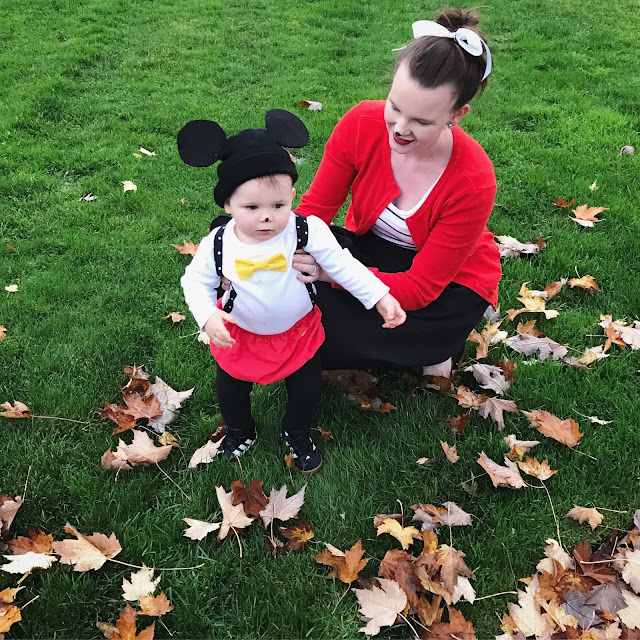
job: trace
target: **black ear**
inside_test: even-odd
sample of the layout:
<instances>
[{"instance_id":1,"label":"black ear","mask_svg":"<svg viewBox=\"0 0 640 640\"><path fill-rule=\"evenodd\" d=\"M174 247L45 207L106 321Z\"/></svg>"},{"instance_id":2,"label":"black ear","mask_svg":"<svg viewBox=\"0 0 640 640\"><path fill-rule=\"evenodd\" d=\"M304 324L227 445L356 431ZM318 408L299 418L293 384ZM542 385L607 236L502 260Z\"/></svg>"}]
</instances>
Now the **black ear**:
<instances>
[{"instance_id":1,"label":"black ear","mask_svg":"<svg viewBox=\"0 0 640 640\"><path fill-rule=\"evenodd\" d=\"M265 118L265 123L267 131L273 136L280 145L293 148L300 148L305 146L309 141L309 133L304 123L294 114L282 109L274 109L267 112Z\"/></svg>"},{"instance_id":2,"label":"black ear","mask_svg":"<svg viewBox=\"0 0 640 640\"><path fill-rule=\"evenodd\" d=\"M186 164L197 167L207 167L217 161L222 151L226 140L226 135L223 129L215 122L208 120L194 120L187 123L177 134L177 144L180 157Z\"/></svg>"}]
</instances>

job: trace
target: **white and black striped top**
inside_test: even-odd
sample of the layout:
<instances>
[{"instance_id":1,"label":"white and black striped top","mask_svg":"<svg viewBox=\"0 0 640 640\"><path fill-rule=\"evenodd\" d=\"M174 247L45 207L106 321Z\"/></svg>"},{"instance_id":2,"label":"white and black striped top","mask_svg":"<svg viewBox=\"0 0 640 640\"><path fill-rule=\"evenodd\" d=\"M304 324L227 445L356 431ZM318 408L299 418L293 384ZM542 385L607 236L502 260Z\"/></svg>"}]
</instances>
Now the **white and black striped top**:
<instances>
[{"instance_id":1,"label":"white and black striped top","mask_svg":"<svg viewBox=\"0 0 640 640\"><path fill-rule=\"evenodd\" d=\"M407 227L406 220L422 206L442 175L441 173L418 203L414 207L409 210L404 210L400 209L391 202L387 205L371 228L373 233L384 239L406 248L416 249L416 246Z\"/></svg>"}]
</instances>

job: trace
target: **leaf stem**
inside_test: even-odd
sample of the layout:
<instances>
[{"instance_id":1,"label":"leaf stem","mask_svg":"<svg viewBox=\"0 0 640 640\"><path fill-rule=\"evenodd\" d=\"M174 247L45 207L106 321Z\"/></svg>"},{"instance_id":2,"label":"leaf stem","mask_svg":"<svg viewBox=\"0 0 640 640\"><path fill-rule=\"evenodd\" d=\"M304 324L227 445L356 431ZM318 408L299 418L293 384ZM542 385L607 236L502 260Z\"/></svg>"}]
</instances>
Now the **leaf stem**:
<instances>
[{"instance_id":1,"label":"leaf stem","mask_svg":"<svg viewBox=\"0 0 640 640\"><path fill-rule=\"evenodd\" d=\"M91 424L90 422L80 421L74 419L62 418L63 417L50 416L32 415L28 417L34 418L49 419L51 419L65 421L67 421L79 424Z\"/></svg>"},{"instance_id":2,"label":"leaf stem","mask_svg":"<svg viewBox=\"0 0 640 640\"><path fill-rule=\"evenodd\" d=\"M26 499L26 494L31 468L31 464L28 469L27 475L22 495L22 497L23 503Z\"/></svg>"},{"instance_id":3,"label":"leaf stem","mask_svg":"<svg viewBox=\"0 0 640 640\"><path fill-rule=\"evenodd\" d=\"M25 608L30 604L36 600L40 597L40 595L36 595L36 596L26 603L20 607L21 612L24 608Z\"/></svg>"},{"instance_id":4,"label":"leaf stem","mask_svg":"<svg viewBox=\"0 0 640 640\"><path fill-rule=\"evenodd\" d=\"M558 538L558 542L563 549L564 547L561 537L559 522L555 512L554 506L549 492L543 480L540 481L547 494L550 504L556 527Z\"/></svg>"},{"instance_id":5,"label":"leaf stem","mask_svg":"<svg viewBox=\"0 0 640 640\"><path fill-rule=\"evenodd\" d=\"M477 601L481 600L495 597L503 595L517 595L517 592L513 591L503 591L505 592L500 592L480 597L475 598L474 602Z\"/></svg>"},{"instance_id":6,"label":"leaf stem","mask_svg":"<svg viewBox=\"0 0 640 640\"><path fill-rule=\"evenodd\" d=\"M158 462L155 463L158 468L179 490L186 499L189 500L191 499L171 477L161 468Z\"/></svg>"},{"instance_id":7,"label":"leaf stem","mask_svg":"<svg viewBox=\"0 0 640 640\"><path fill-rule=\"evenodd\" d=\"M186 567L158 568L154 567L153 568L154 571L171 571L190 570L200 568L205 565L203 563L194 566ZM145 568L145 565L141 566L128 563L111 558L107 558L108 561L130 567L140 569Z\"/></svg>"}]
</instances>

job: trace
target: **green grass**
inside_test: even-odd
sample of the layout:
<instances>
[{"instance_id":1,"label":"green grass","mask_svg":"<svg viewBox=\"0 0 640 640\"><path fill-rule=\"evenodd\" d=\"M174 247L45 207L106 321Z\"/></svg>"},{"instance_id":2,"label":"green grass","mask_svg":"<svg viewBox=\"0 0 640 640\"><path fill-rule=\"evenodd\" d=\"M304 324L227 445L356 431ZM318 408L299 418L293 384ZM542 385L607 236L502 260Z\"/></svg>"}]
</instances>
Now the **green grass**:
<instances>
[{"instance_id":1,"label":"green grass","mask_svg":"<svg viewBox=\"0 0 640 640\"><path fill-rule=\"evenodd\" d=\"M86 425L43 419L0 422L0 493L20 495L29 473L27 498L11 528L17 536L38 527L60 539L67 520L83 532L115 532L124 548L117 560L159 567L204 566L194 571L164 572L161 585L176 608L162 619L175 637L358 638L357 600L305 551L275 559L267 553L257 524L243 533L243 558L234 540L193 542L183 537L183 517L213 520L218 510L214 487L240 478L239 467L219 462L197 470L187 470L187 459L216 426L219 416L213 391L214 367L190 320L175 327L160 317L185 307L178 281L188 261L169 245L203 237L214 214L212 171L187 168L176 154L175 133L189 118L215 118L230 132L261 125L265 110L290 107L308 123L312 143L301 152L299 194L309 185L334 123L357 100L385 97L394 60L390 50L407 40L412 20L430 16L435 3L312 1L94 0L11 3L3 0L0 51L0 285L19 284L19 293L0 292L0 323L9 329L0 346L0 402L21 400L36 413L86 421ZM506 261L500 296L501 309L513 308L522 281L537 289L562 277L591 273L602 287L600 294L565 289L550 306L561 310L557 319L537 322L554 339L580 350L601 343L600 312L633 319L640 316L637 282L640 247L638 156L618 156L620 146L636 143L640 126L634 35L640 25L632 0L608 5L551 0L488 1L481 10L496 64L489 86L462 124L486 148L496 167L499 195L489 228L524 241L543 233L549 246L534 259ZM387 372L379 384L398 410L386 415L360 412L330 388L324 395L317 422L334 433L335 443L321 446L326 466L309 480L302 515L316 530L316 538L344 549L359 540L377 561L395 544L389 536L376 537L371 517L419 502L454 501L477 517L472 528L453 531L453 541L475 571L478 596L516 589L517 579L531 574L556 526L545 491L494 489L484 475L471 496L460 484L482 471L475 461L479 450L501 460L504 434L530 439L537 435L522 415L507 415L505 433L474 413L457 445L461 460L454 466L445 463L438 440L455 441L443 419L459 411L454 400L428 393L408 396L398 372ZM638 505L639 353L616 349L590 371L569 370L556 362L518 361L517 382L506 395L524 409L542 408L580 421L584 436L577 452L547 439L533 452L560 472L546 483L559 517L576 504L606 508L605 525L625 527ZM101 470L99 456L117 442L94 408L118 400L124 364L144 364L176 389L196 388L172 430L183 445L162 466L189 498L154 467L115 477ZM95 620L114 622L124 605L120 586L129 569L109 563L99 571L80 574L63 565L25 579L19 603L34 599L8 637L98 638ZM286 402L282 384L256 390L255 405L261 424L261 443L243 462L244 480L262 479L267 487L301 488L305 480L284 470L278 424ZM459 606L483 639L496 633L508 596ZM558 196L608 208L595 228L583 231L552 203ZM585 536L595 542L609 532L560 518L561 539L568 548ZM308 112L293 106L302 98L324 102L322 112ZM407 637L405 627L383 630L381 637ZM139 145L157 151L157 157L133 157ZM439 459L428 469L414 464L422 455ZM122 194L121 180L135 181L138 192ZM516 354L497 346L488 361ZM591 425L583 415L612 420L607 426ZM17 577L2 573L0 587L14 586ZM94 203L77 201L89 191L99 196ZM372 560L364 573L372 576L378 563ZM169 635L157 624L157 637Z\"/></svg>"}]
</instances>

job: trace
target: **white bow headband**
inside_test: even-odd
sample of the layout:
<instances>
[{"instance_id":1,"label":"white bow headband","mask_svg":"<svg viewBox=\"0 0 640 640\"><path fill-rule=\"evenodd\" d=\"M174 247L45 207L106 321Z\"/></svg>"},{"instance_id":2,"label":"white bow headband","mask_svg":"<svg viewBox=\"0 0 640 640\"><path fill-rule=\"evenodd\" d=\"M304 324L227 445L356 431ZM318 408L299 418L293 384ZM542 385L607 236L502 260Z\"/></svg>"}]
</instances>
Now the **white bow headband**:
<instances>
[{"instance_id":1,"label":"white bow headband","mask_svg":"<svg viewBox=\"0 0 640 640\"><path fill-rule=\"evenodd\" d=\"M417 20L412 25L413 35L415 39L426 36L431 36L448 38L453 39L468 53L476 57L482 56L483 48L486 50L487 58L486 68L481 81L484 81L490 73L492 68L492 60L490 51L485 41L474 31L468 28L460 28L456 31L452 32L444 26L434 21L426 20ZM394 49L394 51L405 49L407 46Z\"/></svg>"}]
</instances>

